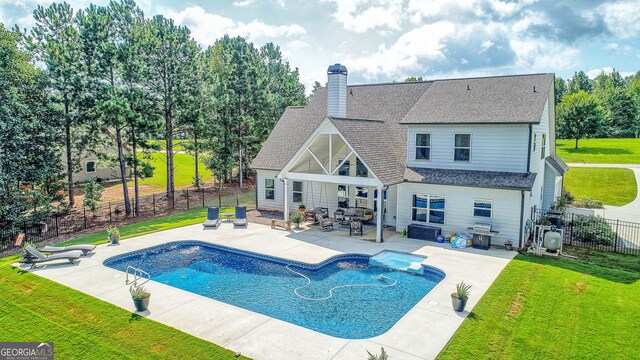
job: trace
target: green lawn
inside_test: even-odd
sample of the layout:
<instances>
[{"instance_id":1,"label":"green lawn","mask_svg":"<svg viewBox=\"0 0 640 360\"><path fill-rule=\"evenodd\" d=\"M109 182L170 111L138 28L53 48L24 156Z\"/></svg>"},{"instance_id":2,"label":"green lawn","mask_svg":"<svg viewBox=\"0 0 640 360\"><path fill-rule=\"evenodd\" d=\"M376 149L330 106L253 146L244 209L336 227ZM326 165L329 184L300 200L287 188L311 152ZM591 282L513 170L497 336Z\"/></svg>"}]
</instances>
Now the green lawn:
<instances>
[{"instance_id":1,"label":"green lawn","mask_svg":"<svg viewBox=\"0 0 640 360\"><path fill-rule=\"evenodd\" d=\"M509 263L452 338L437 359L639 359L640 354L640 273L609 268L598 265L570 260L561 260L519 255ZM638 257L628 257L625 263L638 263Z\"/></svg>"},{"instance_id":2,"label":"green lawn","mask_svg":"<svg viewBox=\"0 0 640 360\"><path fill-rule=\"evenodd\" d=\"M611 168L572 168L565 174L564 183L565 188L577 199L588 197L597 200L602 200L604 204L618 206L624 205L634 200L637 194L637 186L635 176L633 171L629 169Z\"/></svg>"},{"instance_id":3,"label":"green lawn","mask_svg":"<svg viewBox=\"0 0 640 360\"><path fill-rule=\"evenodd\" d=\"M178 188L191 185L193 181L195 161L193 156L188 154L174 154L174 166L175 170L174 175L175 187ZM166 157L164 153L149 153L151 163L154 168L154 176L140 181L140 185L150 185L155 187L164 188L166 187L167 178L166 173ZM206 169L200 158L200 165L199 169L204 181L208 181L212 179L212 173Z\"/></svg>"},{"instance_id":4,"label":"green lawn","mask_svg":"<svg viewBox=\"0 0 640 360\"><path fill-rule=\"evenodd\" d=\"M174 139L173 141L173 145L174 151L183 151L184 149L182 145L184 143L188 142L188 140L184 140ZM164 140L148 140L149 145L157 145L161 151L166 150L166 141Z\"/></svg>"},{"instance_id":5,"label":"green lawn","mask_svg":"<svg viewBox=\"0 0 640 360\"><path fill-rule=\"evenodd\" d=\"M571 163L600 163L623 164L640 164L640 138L636 139L584 139L579 141L579 148L575 149L575 140L557 140L556 147L557 154L566 162Z\"/></svg>"}]
</instances>

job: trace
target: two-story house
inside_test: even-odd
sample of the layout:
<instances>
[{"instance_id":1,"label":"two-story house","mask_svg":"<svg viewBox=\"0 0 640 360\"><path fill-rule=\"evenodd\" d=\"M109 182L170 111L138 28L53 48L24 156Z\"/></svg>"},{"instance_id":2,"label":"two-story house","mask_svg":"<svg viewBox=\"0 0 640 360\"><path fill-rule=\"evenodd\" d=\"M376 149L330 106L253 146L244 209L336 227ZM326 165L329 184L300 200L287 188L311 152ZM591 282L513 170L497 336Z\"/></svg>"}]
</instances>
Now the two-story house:
<instances>
[{"instance_id":1,"label":"two-story house","mask_svg":"<svg viewBox=\"0 0 640 360\"><path fill-rule=\"evenodd\" d=\"M378 241L382 241L383 225L394 226L398 232L415 222L438 226L445 232L460 232L477 222L490 223L499 234L492 242L500 244L508 240L521 245L528 234L527 220L534 208L548 208L561 193L563 174L568 168L555 154L554 74L539 74L379 84L347 85L347 69L339 64L328 67L328 86L315 91L307 107L288 107L252 164L257 173L257 208L283 211L285 218L302 203L308 208L326 206L331 214L339 208L360 207L374 209Z\"/></svg>"}]
</instances>

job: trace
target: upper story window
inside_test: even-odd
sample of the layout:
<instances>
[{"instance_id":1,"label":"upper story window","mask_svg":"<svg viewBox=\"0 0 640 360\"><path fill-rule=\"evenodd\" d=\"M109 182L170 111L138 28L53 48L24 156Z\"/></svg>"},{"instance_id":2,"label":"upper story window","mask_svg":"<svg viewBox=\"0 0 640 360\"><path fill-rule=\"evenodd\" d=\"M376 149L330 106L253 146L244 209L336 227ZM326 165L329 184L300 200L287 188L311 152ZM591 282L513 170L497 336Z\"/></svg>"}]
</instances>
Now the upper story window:
<instances>
[{"instance_id":1,"label":"upper story window","mask_svg":"<svg viewBox=\"0 0 640 360\"><path fill-rule=\"evenodd\" d=\"M356 177L368 177L368 170L367 168L362 161L358 158L356 158Z\"/></svg>"},{"instance_id":2,"label":"upper story window","mask_svg":"<svg viewBox=\"0 0 640 360\"><path fill-rule=\"evenodd\" d=\"M344 165L343 163L341 167L340 165L342 162L342 160L338 160L338 166L340 166L340 168L338 170L338 175L341 176L349 176L350 162L349 160L344 161Z\"/></svg>"},{"instance_id":3,"label":"upper story window","mask_svg":"<svg viewBox=\"0 0 640 360\"><path fill-rule=\"evenodd\" d=\"M543 159L545 158L546 142L546 134L542 134L541 145L541 159Z\"/></svg>"},{"instance_id":4,"label":"upper story window","mask_svg":"<svg viewBox=\"0 0 640 360\"><path fill-rule=\"evenodd\" d=\"M275 196L275 184L274 179L265 179L265 199L274 200Z\"/></svg>"},{"instance_id":5,"label":"upper story window","mask_svg":"<svg viewBox=\"0 0 640 360\"><path fill-rule=\"evenodd\" d=\"M466 161L466 162L470 161L471 149L471 134L455 134L454 151L454 161Z\"/></svg>"},{"instance_id":6,"label":"upper story window","mask_svg":"<svg viewBox=\"0 0 640 360\"><path fill-rule=\"evenodd\" d=\"M87 161L86 164L86 173L94 173L96 170L96 165L95 161Z\"/></svg>"},{"instance_id":7,"label":"upper story window","mask_svg":"<svg viewBox=\"0 0 640 360\"><path fill-rule=\"evenodd\" d=\"M416 138L415 159L418 160L430 160L430 151L431 147L430 134L416 134Z\"/></svg>"},{"instance_id":8,"label":"upper story window","mask_svg":"<svg viewBox=\"0 0 640 360\"><path fill-rule=\"evenodd\" d=\"M477 217L484 217L491 218L492 216L492 206L493 202L490 200L474 200L473 215Z\"/></svg>"},{"instance_id":9,"label":"upper story window","mask_svg":"<svg viewBox=\"0 0 640 360\"><path fill-rule=\"evenodd\" d=\"M292 184L292 188L293 202L298 203L302 203L303 195L303 187L302 182L298 181L293 181Z\"/></svg>"},{"instance_id":10,"label":"upper story window","mask_svg":"<svg viewBox=\"0 0 640 360\"><path fill-rule=\"evenodd\" d=\"M417 195L413 195L412 212L412 220L416 221L439 224L445 224L445 216L446 202L445 197L429 195Z\"/></svg>"}]
</instances>

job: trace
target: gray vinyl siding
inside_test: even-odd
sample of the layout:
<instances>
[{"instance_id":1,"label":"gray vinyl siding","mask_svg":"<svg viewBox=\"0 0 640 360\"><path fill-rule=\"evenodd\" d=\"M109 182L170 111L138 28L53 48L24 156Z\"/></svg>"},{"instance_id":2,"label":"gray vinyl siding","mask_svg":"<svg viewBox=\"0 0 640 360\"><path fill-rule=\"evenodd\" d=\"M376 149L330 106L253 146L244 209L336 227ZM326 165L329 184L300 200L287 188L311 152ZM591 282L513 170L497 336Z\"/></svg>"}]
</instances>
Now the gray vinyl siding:
<instances>
[{"instance_id":1,"label":"gray vinyl siding","mask_svg":"<svg viewBox=\"0 0 640 360\"><path fill-rule=\"evenodd\" d=\"M414 167L494 171L517 172L526 172L527 155L528 125L519 124L517 125L414 125L408 127L407 152L407 167ZM471 152L470 161L454 161L454 142L455 134L471 134ZM415 156L416 134L431 133L431 155L429 160L416 160Z\"/></svg>"},{"instance_id":2,"label":"gray vinyl siding","mask_svg":"<svg viewBox=\"0 0 640 360\"><path fill-rule=\"evenodd\" d=\"M412 200L414 194L421 194L442 196L446 197L445 225L433 224L442 228L443 232L461 232L476 222L491 223L493 230L501 232L492 240L492 244L503 244L508 239L518 245L520 218L520 191L459 187L409 183L398 184L397 209L397 231L401 232L408 224L412 223ZM492 200L493 204L491 218L473 216L473 204L475 199Z\"/></svg>"},{"instance_id":3,"label":"gray vinyl siding","mask_svg":"<svg viewBox=\"0 0 640 360\"><path fill-rule=\"evenodd\" d=\"M259 209L283 211L283 182L276 178L278 171L258 170L256 175L257 181L256 185L258 202L257 207ZM265 179L274 179L274 199L272 200L265 198Z\"/></svg>"}]
</instances>

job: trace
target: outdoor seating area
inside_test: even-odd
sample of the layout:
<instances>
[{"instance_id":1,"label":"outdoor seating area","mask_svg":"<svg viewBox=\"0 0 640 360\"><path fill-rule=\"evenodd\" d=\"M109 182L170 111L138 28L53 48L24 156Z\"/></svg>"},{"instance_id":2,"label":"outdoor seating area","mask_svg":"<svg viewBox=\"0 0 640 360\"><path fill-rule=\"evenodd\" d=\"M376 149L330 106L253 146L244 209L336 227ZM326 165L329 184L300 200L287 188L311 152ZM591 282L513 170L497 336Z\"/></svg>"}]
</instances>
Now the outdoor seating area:
<instances>
[{"instance_id":1,"label":"outdoor seating area","mask_svg":"<svg viewBox=\"0 0 640 360\"><path fill-rule=\"evenodd\" d=\"M203 228L213 228L217 229L221 225L220 216L224 217L228 222L232 222L234 227L247 227L247 212L246 207L242 206L236 206L234 212L227 211L221 212L219 208L215 207L209 207L207 210L207 217L203 223Z\"/></svg>"}]
</instances>

